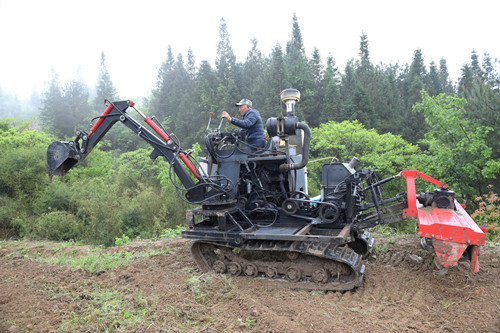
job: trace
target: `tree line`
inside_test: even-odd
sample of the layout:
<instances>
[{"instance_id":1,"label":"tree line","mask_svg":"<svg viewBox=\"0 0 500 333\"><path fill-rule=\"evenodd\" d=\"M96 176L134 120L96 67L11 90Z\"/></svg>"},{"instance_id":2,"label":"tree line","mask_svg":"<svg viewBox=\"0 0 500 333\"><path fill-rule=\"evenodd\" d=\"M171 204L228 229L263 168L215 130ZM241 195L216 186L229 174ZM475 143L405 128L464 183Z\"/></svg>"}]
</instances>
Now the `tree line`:
<instances>
[{"instance_id":1,"label":"tree line","mask_svg":"<svg viewBox=\"0 0 500 333\"><path fill-rule=\"evenodd\" d=\"M373 64L370 58L368 37L363 33L360 38L359 55L347 63L341 74L331 54L324 61L316 47L311 56L306 55L297 16L293 15L292 36L284 48L278 43L267 56L258 47L258 41L254 38L245 62L237 62L231 44L225 20L221 18L219 30L220 40L217 46L217 55L214 68L206 59L196 66L193 52L188 50L186 59L180 53L175 57L170 46L157 74L156 83L151 95L146 97L140 107L157 116L170 132L176 133L187 147L203 139L210 112L218 116L224 110L230 111L235 102L245 96L252 100L264 119L282 114L283 108L279 95L283 89L292 87L301 90L302 99L297 108L298 116L312 128L329 121L357 120L368 128L374 128L379 132L400 135L409 142L418 143L427 131L422 112L412 112L412 106L421 100L421 90L425 90L431 97L442 93L454 95L467 99L468 117L485 125L498 127L500 75L497 69L497 61L485 52L481 63L477 53L472 50L470 62L462 66L460 78L455 86L451 81L445 59L425 65L423 52L419 49L415 50L411 64ZM88 125L88 119L102 112L104 99L114 100L119 96L106 69L105 56L103 52L99 80L95 86L96 97L89 101L89 88L80 81L74 80L62 87L55 72L50 79L48 89L43 95L40 111L41 128L62 138L74 136L75 130ZM115 142L114 148L126 150L127 143Z\"/></svg>"}]
</instances>

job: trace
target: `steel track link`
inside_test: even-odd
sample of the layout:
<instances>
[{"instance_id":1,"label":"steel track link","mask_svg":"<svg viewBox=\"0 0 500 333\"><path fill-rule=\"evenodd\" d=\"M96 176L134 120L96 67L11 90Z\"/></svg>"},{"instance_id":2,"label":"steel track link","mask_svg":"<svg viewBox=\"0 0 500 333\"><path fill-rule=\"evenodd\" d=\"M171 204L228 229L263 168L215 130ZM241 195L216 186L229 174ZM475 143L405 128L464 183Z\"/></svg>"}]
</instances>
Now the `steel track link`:
<instances>
[{"instance_id":1,"label":"steel track link","mask_svg":"<svg viewBox=\"0 0 500 333\"><path fill-rule=\"evenodd\" d=\"M294 242L286 241L252 240L238 246L229 243L217 242L195 241L191 243L191 252L194 260L202 272L214 271L218 273L228 273L234 276L244 276L278 281L286 287L293 289L332 291L344 291L351 290L359 286L362 281L365 267L362 263L362 256L347 246L340 246L316 241Z\"/></svg>"}]
</instances>

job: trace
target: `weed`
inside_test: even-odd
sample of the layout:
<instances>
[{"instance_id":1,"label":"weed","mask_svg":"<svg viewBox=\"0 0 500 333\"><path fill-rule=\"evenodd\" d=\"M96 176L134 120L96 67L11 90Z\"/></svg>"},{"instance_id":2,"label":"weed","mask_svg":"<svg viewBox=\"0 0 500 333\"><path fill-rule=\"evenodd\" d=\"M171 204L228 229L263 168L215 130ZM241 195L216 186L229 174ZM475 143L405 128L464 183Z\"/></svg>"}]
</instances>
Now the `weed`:
<instances>
[{"instance_id":1,"label":"weed","mask_svg":"<svg viewBox=\"0 0 500 333\"><path fill-rule=\"evenodd\" d=\"M74 250L71 254L65 253L67 254L61 253L61 254L46 258L42 258L39 252L36 259L43 262L47 262L63 266L68 266L77 268L81 268L91 273L95 273L113 269L129 264L136 259L161 254L167 254L170 252L169 248L162 250L151 250L132 253L126 252L110 254L111 253L105 253L102 248L95 248L88 251L86 255L77 257Z\"/></svg>"},{"instance_id":2,"label":"weed","mask_svg":"<svg viewBox=\"0 0 500 333\"><path fill-rule=\"evenodd\" d=\"M249 317L247 317L244 321L242 318L238 318L238 322L245 325L245 326L250 328L256 324L256 318L251 316Z\"/></svg>"},{"instance_id":3,"label":"weed","mask_svg":"<svg viewBox=\"0 0 500 333\"><path fill-rule=\"evenodd\" d=\"M82 329L94 331L127 331L136 327L140 324L145 325L151 322L151 312L147 302L143 300L142 295L138 294L133 297L129 297L118 291L105 289L71 296L75 302L79 305L78 310L72 312L63 317L60 328L64 331L82 331Z\"/></svg>"},{"instance_id":4,"label":"weed","mask_svg":"<svg viewBox=\"0 0 500 333\"><path fill-rule=\"evenodd\" d=\"M129 237L123 234L121 238L120 237L116 237L115 240L115 246L119 246L126 245L131 243L131 241Z\"/></svg>"},{"instance_id":5,"label":"weed","mask_svg":"<svg viewBox=\"0 0 500 333\"><path fill-rule=\"evenodd\" d=\"M392 243L388 242L390 243L386 243L379 245L375 245L373 249L373 252L376 254L385 252L391 248L392 248L392 244L395 242Z\"/></svg>"},{"instance_id":6,"label":"weed","mask_svg":"<svg viewBox=\"0 0 500 333\"><path fill-rule=\"evenodd\" d=\"M160 236L162 238L179 238L181 234L184 229L184 227L183 225L179 225L174 228L167 228L163 230Z\"/></svg>"},{"instance_id":7,"label":"weed","mask_svg":"<svg viewBox=\"0 0 500 333\"><path fill-rule=\"evenodd\" d=\"M186 280L186 287L193 292L196 301L201 303L205 302L206 299L208 295L208 293L203 290L202 286L202 282L211 282L211 278L201 278L204 276L194 276Z\"/></svg>"}]
</instances>

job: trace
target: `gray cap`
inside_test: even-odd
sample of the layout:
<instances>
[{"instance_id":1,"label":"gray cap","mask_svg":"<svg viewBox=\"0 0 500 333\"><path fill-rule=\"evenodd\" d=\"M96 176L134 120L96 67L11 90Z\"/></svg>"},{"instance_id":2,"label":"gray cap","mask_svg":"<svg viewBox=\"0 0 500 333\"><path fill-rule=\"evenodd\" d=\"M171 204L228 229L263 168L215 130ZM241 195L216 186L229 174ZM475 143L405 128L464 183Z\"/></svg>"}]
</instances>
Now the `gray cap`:
<instances>
[{"instance_id":1,"label":"gray cap","mask_svg":"<svg viewBox=\"0 0 500 333\"><path fill-rule=\"evenodd\" d=\"M250 107L252 107L252 101L251 101L248 99L245 98L243 99L239 102L235 104L235 106L248 105Z\"/></svg>"}]
</instances>

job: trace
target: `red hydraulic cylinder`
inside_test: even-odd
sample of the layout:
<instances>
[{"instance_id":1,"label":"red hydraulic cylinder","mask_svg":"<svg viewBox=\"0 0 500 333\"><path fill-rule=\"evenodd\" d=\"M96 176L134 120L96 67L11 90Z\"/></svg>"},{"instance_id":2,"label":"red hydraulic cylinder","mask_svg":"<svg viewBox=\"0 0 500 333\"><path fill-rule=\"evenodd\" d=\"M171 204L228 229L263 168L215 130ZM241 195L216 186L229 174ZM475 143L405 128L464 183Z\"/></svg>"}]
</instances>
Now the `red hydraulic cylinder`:
<instances>
[{"instance_id":1,"label":"red hydraulic cylinder","mask_svg":"<svg viewBox=\"0 0 500 333\"><path fill-rule=\"evenodd\" d=\"M113 109L113 105L108 105L108 106L96 123L93 125L89 133L88 137L90 138L93 134L100 126L104 121L105 120L105 116L109 114L112 110Z\"/></svg>"},{"instance_id":2,"label":"red hydraulic cylinder","mask_svg":"<svg viewBox=\"0 0 500 333\"><path fill-rule=\"evenodd\" d=\"M144 120L151 128L167 142L171 140L169 136L157 126L151 118L145 116ZM198 173L195 167L189 159L184 153L180 153L179 156L186 166L194 176L198 179L202 178L201 177Z\"/></svg>"}]
</instances>

